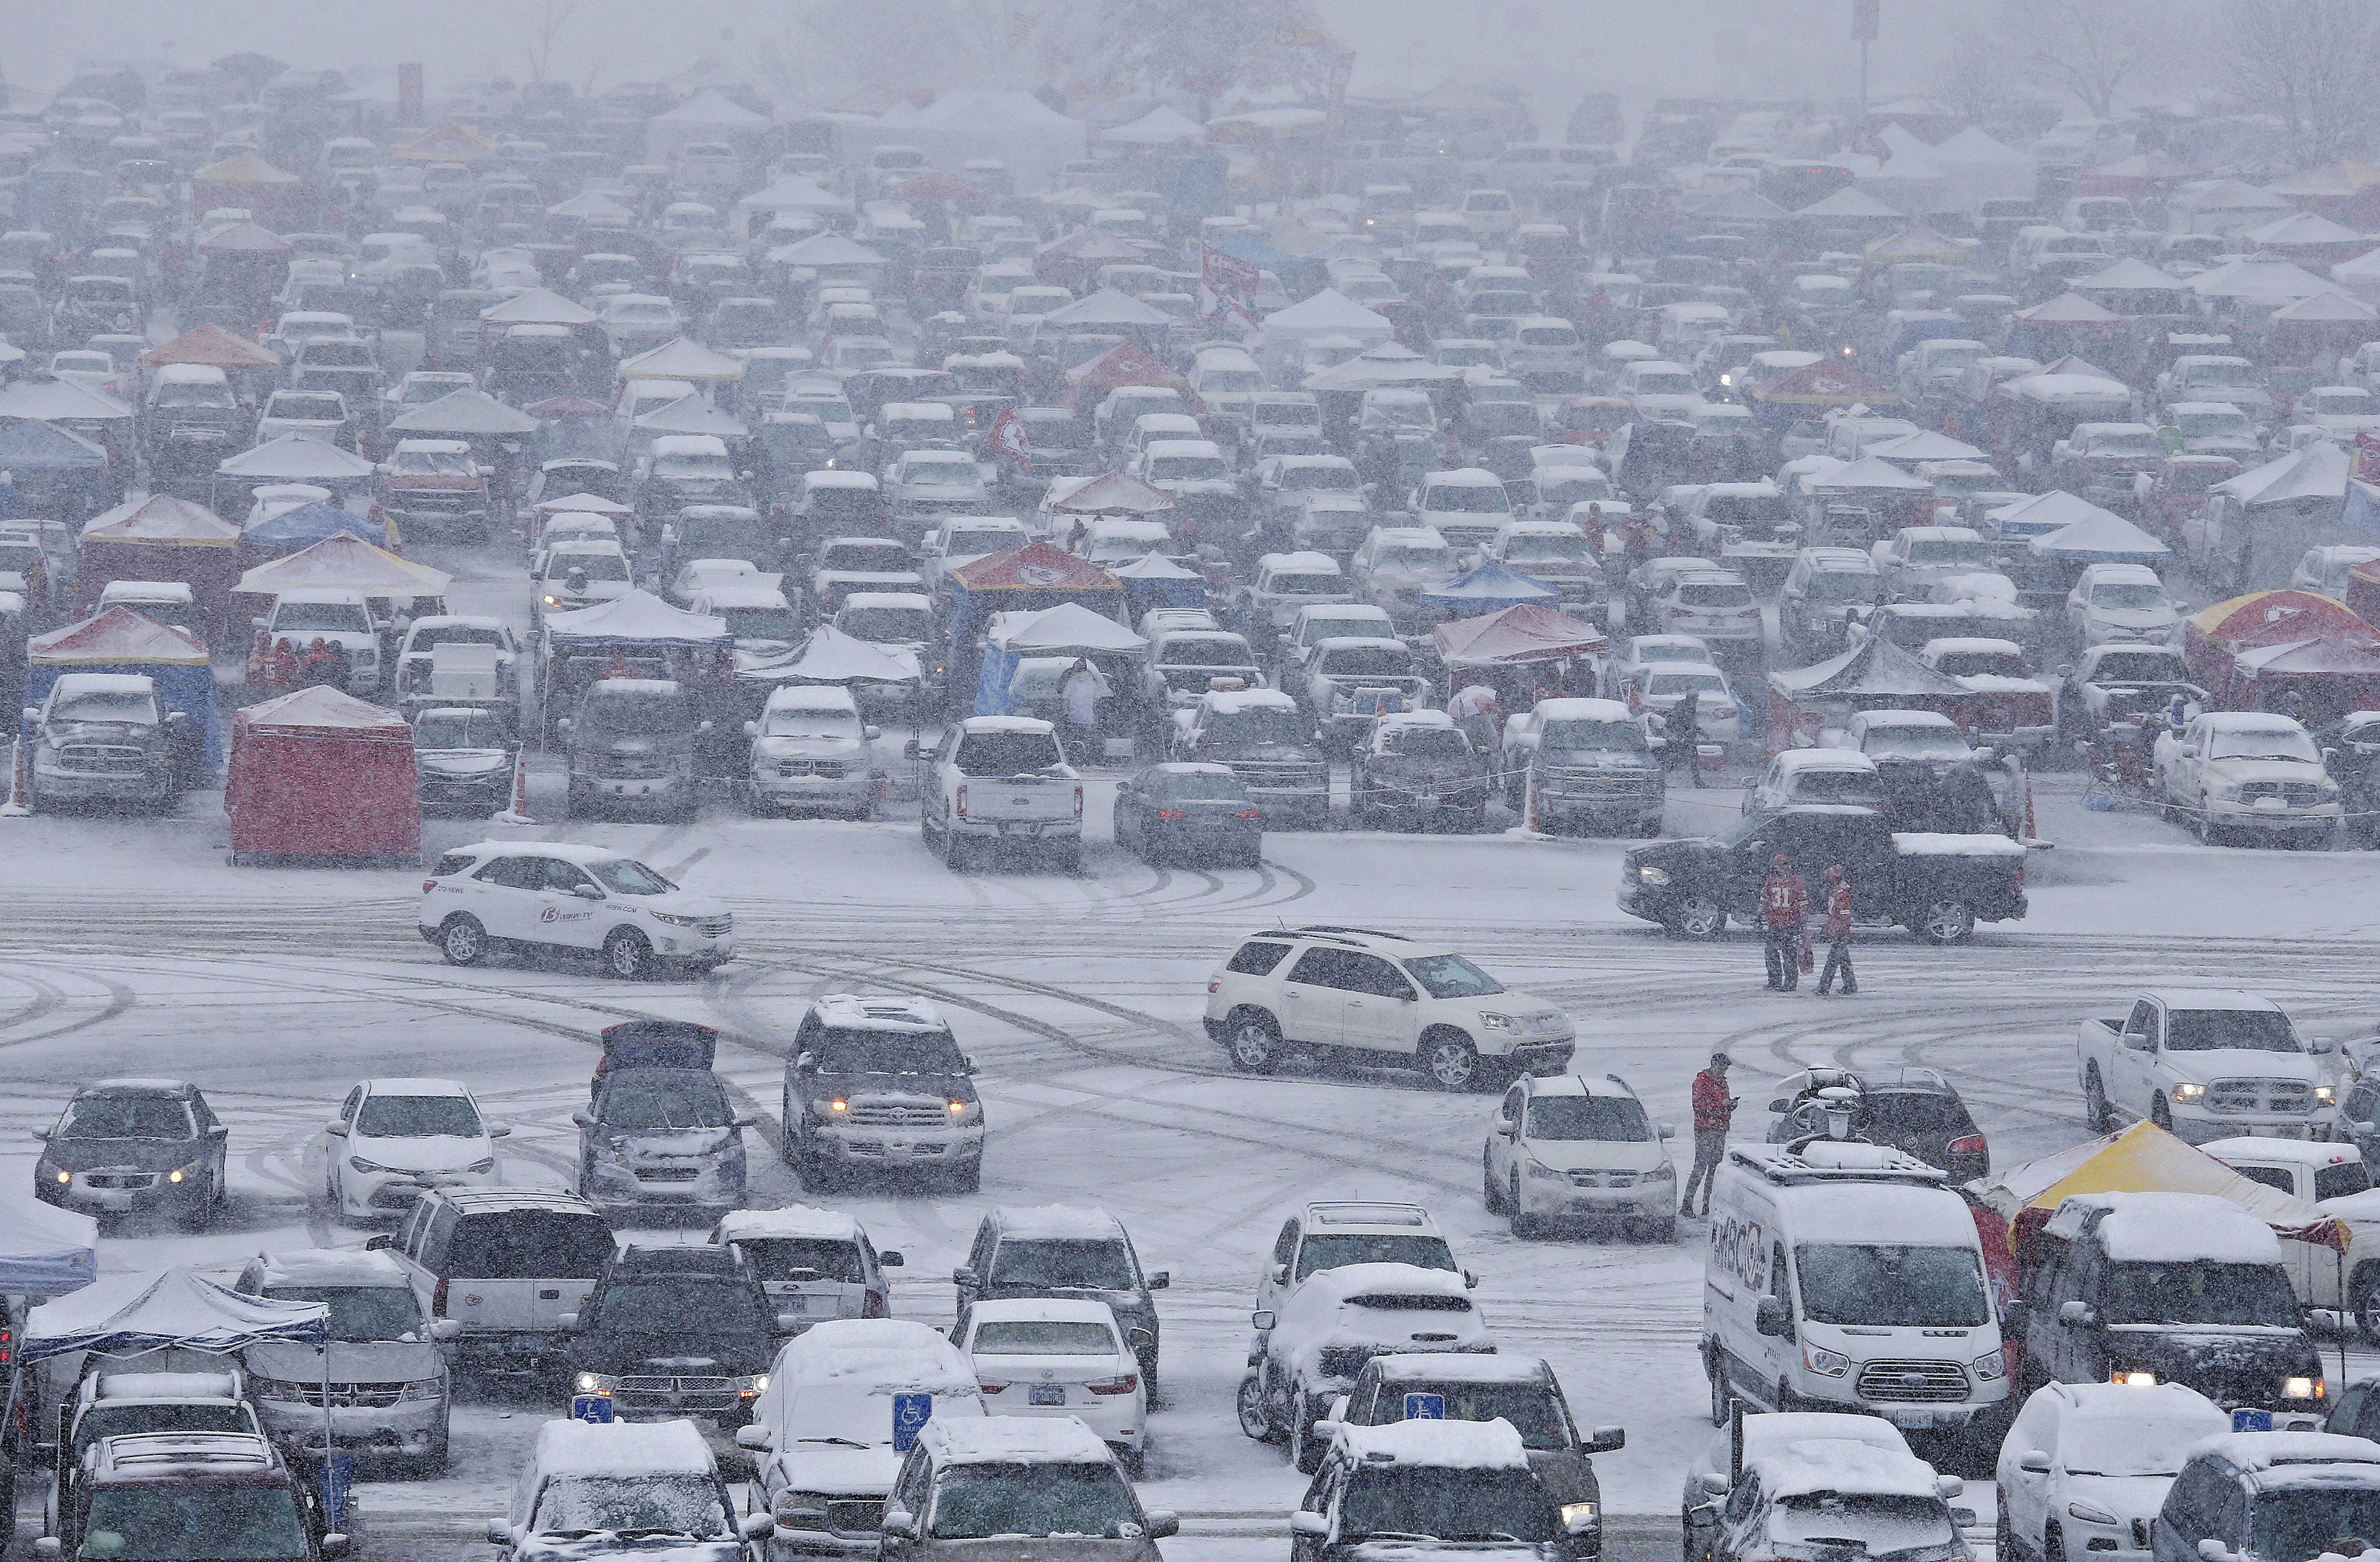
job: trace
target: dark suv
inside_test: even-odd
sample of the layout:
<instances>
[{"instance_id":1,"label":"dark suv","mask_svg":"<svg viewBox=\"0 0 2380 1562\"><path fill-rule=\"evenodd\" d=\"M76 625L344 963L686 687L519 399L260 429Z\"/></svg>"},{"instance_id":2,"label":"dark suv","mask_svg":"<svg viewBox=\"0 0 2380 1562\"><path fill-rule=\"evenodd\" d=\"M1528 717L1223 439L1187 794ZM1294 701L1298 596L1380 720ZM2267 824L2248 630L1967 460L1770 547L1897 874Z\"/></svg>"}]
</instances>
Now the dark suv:
<instances>
[{"instance_id":1,"label":"dark suv","mask_svg":"<svg viewBox=\"0 0 2380 1562\"><path fill-rule=\"evenodd\" d=\"M1160 1326L1151 1292L1170 1286L1169 1272L1144 1274L1124 1226L1104 1209L1050 1205L995 1208L982 1218L965 1264L953 1272L960 1311L980 1300L1023 1298L1090 1299L1108 1302L1140 1366L1151 1402L1157 1398Z\"/></svg>"},{"instance_id":2,"label":"dark suv","mask_svg":"<svg viewBox=\"0 0 2380 1562\"><path fill-rule=\"evenodd\" d=\"M152 1212L170 1213L190 1230L211 1224L224 1199L227 1133L197 1087L185 1082L152 1080L111 1080L80 1087L54 1127L33 1130L44 1146L34 1171L34 1195L44 1202L98 1216Z\"/></svg>"},{"instance_id":3,"label":"dark suv","mask_svg":"<svg viewBox=\"0 0 2380 1562\"><path fill-rule=\"evenodd\" d=\"M1853 1138L1896 1148L1949 1173L1950 1183L1962 1183L1985 1175L1990 1169L1988 1145L1956 1090L1938 1071L1922 1068L1883 1072L1816 1067L1781 1080L1767 1110L1777 1115L1766 1136L1768 1142L1782 1143L1828 1132L1819 1091L1840 1086L1857 1092L1851 1129Z\"/></svg>"},{"instance_id":4,"label":"dark suv","mask_svg":"<svg viewBox=\"0 0 2380 1562\"><path fill-rule=\"evenodd\" d=\"M984 1112L971 1076L975 1070L940 1012L929 1003L900 996L827 995L815 1000L795 1031L795 1051L783 1077L782 1118L785 1156L812 1191L827 1190L856 1176L917 1173L932 1176L953 1192L974 1193L979 1185L984 1137Z\"/></svg>"},{"instance_id":5,"label":"dark suv","mask_svg":"<svg viewBox=\"0 0 2380 1562\"><path fill-rule=\"evenodd\" d=\"M622 1419L709 1417L728 1427L745 1425L782 1336L794 1332L774 1312L758 1277L734 1248L686 1245L625 1248L607 1265L581 1312L562 1319L571 1334L565 1349L574 1394L609 1397Z\"/></svg>"}]
</instances>

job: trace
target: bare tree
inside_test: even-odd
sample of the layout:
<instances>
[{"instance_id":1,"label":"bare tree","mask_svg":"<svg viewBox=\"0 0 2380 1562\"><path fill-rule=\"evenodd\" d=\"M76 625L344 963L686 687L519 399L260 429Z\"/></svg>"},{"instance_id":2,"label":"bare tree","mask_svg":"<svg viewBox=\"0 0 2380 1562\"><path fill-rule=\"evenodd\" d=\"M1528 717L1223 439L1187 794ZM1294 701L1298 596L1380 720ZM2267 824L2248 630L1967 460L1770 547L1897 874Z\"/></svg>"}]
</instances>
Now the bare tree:
<instances>
[{"instance_id":1,"label":"bare tree","mask_svg":"<svg viewBox=\"0 0 2380 1562\"><path fill-rule=\"evenodd\" d=\"M2222 57L2247 109L2270 115L2280 120L2290 157L2301 166L2327 162L2361 149L2380 130L2380 97L2374 96L2374 82L2380 78L2380 10L2368 0L2229 0L2224 14Z\"/></svg>"},{"instance_id":2,"label":"bare tree","mask_svg":"<svg viewBox=\"0 0 2380 1562\"><path fill-rule=\"evenodd\" d=\"M571 29L582 9L583 0L521 0L521 25L527 36L523 47L528 58L530 80L540 83L550 79L555 49Z\"/></svg>"},{"instance_id":3,"label":"bare tree","mask_svg":"<svg viewBox=\"0 0 2380 1562\"><path fill-rule=\"evenodd\" d=\"M1932 95L1970 123L1980 124L1997 117L2017 96L2022 75L2006 39L1970 26L1955 34L1935 65L1930 83Z\"/></svg>"},{"instance_id":4,"label":"bare tree","mask_svg":"<svg viewBox=\"0 0 2380 1562\"><path fill-rule=\"evenodd\" d=\"M2164 62L2172 24L2171 13L2143 0L2007 0L1998 30L2022 72L2035 84L2079 97L2092 116L2114 118L2125 88L2136 85Z\"/></svg>"}]
</instances>

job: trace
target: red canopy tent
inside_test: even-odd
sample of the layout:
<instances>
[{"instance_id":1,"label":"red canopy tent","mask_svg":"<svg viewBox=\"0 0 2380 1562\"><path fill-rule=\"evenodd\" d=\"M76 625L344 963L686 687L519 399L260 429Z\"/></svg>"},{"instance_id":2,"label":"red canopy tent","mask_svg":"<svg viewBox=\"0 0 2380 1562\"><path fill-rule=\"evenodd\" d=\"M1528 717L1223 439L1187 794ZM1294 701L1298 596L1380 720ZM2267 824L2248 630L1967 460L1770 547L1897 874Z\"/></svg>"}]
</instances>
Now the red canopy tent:
<instances>
[{"instance_id":1,"label":"red canopy tent","mask_svg":"<svg viewBox=\"0 0 2380 1562\"><path fill-rule=\"evenodd\" d=\"M276 355L218 324L200 324L157 347L146 350L141 360L151 367L171 364L195 364L220 367L230 372L253 370L268 370L279 374L284 366Z\"/></svg>"},{"instance_id":2,"label":"red canopy tent","mask_svg":"<svg viewBox=\"0 0 2380 1562\"><path fill-rule=\"evenodd\" d=\"M2362 345L2380 339L2380 312L2362 300L2337 292L2325 292L2301 299L2273 311L2267 322L2266 361L2277 364L2320 365L2326 372L2333 359L2352 355Z\"/></svg>"},{"instance_id":3,"label":"red canopy tent","mask_svg":"<svg viewBox=\"0 0 2380 1562\"><path fill-rule=\"evenodd\" d=\"M1554 609L1533 604L1521 604L1495 613L1440 624L1434 631L1436 649L1446 665L1490 666L1566 659L1608 651L1610 642L1604 631Z\"/></svg>"},{"instance_id":4,"label":"red canopy tent","mask_svg":"<svg viewBox=\"0 0 2380 1562\"><path fill-rule=\"evenodd\" d=\"M96 604L103 586L111 580L178 581L188 585L210 627L219 625L229 607L229 595L238 571L239 528L196 503L165 494L115 506L87 522L81 537L80 565L76 582L77 600L87 610Z\"/></svg>"},{"instance_id":5,"label":"red canopy tent","mask_svg":"<svg viewBox=\"0 0 2380 1562\"><path fill-rule=\"evenodd\" d=\"M1892 388L1854 368L1824 360L1777 377L1755 393L1758 400L1771 404L1841 407L1863 405L1873 407L1900 405L1901 398Z\"/></svg>"},{"instance_id":6,"label":"red canopy tent","mask_svg":"<svg viewBox=\"0 0 2380 1562\"><path fill-rule=\"evenodd\" d=\"M1144 385L1172 388L1189 396L1191 390L1185 378L1142 348L1127 341L1087 361L1065 371L1067 405L1077 408L1103 397L1107 392L1122 385Z\"/></svg>"},{"instance_id":7,"label":"red canopy tent","mask_svg":"<svg viewBox=\"0 0 2380 1562\"><path fill-rule=\"evenodd\" d=\"M368 859L407 867L419 860L420 828L410 729L401 715L324 686L311 686L236 713L225 794L235 866L289 860Z\"/></svg>"},{"instance_id":8,"label":"red canopy tent","mask_svg":"<svg viewBox=\"0 0 2380 1562\"><path fill-rule=\"evenodd\" d=\"M2380 624L2380 560L2355 566L2350 570L2344 594L2347 606L2368 623Z\"/></svg>"},{"instance_id":9,"label":"red canopy tent","mask_svg":"<svg viewBox=\"0 0 2380 1562\"><path fill-rule=\"evenodd\" d=\"M2212 694L2216 709L2270 709L2287 689L2297 687L2310 709L2335 714L2380 703L2380 632L2338 599L2293 589L2254 592L2206 608L2187 621L2184 655L2192 678Z\"/></svg>"},{"instance_id":10,"label":"red canopy tent","mask_svg":"<svg viewBox=\"0 0 2380 1562\"><path fill-rule=\"evenodd\" d=\"M243 151L190 175L190 211L198 215L215 209L248 210L258 223L293 232L306 228L318 209L318 201L300 177L274 166L252 151Z\"/></svg>"}]
</instances>

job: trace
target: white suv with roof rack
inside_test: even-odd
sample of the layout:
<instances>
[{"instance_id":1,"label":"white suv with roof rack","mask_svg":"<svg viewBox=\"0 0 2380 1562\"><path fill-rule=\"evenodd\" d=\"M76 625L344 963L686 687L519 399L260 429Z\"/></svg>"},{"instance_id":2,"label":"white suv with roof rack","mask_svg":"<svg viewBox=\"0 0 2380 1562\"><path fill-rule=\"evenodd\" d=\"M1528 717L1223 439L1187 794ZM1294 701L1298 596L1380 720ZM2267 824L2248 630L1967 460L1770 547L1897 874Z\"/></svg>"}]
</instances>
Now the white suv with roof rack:
<instances>
[{"instance_id":1,"label":"white suv with roof rack","mask_svg":"<svg viewBox=\"0 0 2380 1562\"><path fill-rule=\"evenodd\" d=\"M1553 1073L1568 1066L1575 1033L1568 1014L1548 1001L1508 990L1462 955L1432 942L1359 928L1312 926L1255 934L1244 941L1210 978L1204 1022L1210 1038L1226 1048L1236 1069L1255 1073L1271 1072L1290 1049L1348 1067L1419 1068L1443 1090L1497 1089L1524 1073Z\"/></svg>"},{"instance_id":2,"label":"white suv with roof rack","mask_svg":"<svg viewBox=\"0 0 2380 1562\"><path fill-rule=\"evenodd\" d=\"M1420 1205L1402 1202L1350 1199L1308 1202L1286 1221L1277 1236L1259 1281L1257 1308L1276 1310L1313 1275L1354 1264L1388 1263L1463 1275L1468 1286L1475 1278L1457 1264L1449 1243L1433 1216Z\"/></svg>"}]
</instances>

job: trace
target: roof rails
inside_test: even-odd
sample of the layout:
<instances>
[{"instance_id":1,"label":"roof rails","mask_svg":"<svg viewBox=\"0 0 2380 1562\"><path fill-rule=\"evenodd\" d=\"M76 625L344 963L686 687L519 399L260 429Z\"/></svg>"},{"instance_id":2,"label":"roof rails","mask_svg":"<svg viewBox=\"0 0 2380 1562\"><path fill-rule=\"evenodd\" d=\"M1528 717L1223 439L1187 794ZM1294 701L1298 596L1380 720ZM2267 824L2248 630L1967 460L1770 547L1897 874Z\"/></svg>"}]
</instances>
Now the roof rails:
<instances>
[{"instance_id":1,"label":"roof rails","mask_svg":"<svg viewBox=\"0 0 2380 1562\"><path fill-rule=\"evenodd\" d=\"M1412 942L1408 935L1359 927L1325 924L1313 924L1291 930L1294 934L1340 934L1388 939L1402 942Z\"/></svg>"},{"instance_id":2,"label":"roof rails","mask_svg":"<svg viewBox=\"0 0 2380 1562\"><path fill-rule=\"evenodd\" d=\"M1781 1185L1867 1181L1944 1184L1949 1172L1930 1165L1897 1149L1854 1141L1818 1141L1805 1145L1798 1154L1780 1145L1741 1145L1730 1148L1729 1161L1772 1183Z\"/></svg>"}]
</instances>

